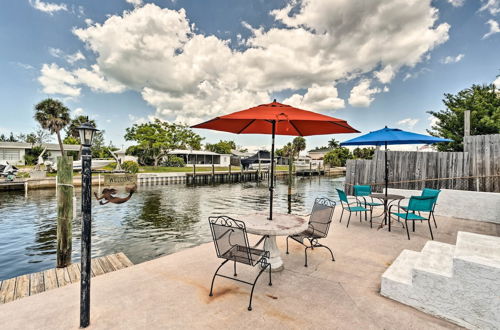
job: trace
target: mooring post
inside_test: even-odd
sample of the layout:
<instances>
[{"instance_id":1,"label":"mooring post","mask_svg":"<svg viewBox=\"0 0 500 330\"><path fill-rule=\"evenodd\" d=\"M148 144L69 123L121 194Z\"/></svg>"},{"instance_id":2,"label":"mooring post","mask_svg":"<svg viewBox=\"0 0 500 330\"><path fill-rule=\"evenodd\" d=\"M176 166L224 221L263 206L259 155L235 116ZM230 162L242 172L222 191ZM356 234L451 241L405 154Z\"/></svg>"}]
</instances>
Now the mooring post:
<instances>
[{"instance_id":1,"label":"mooring post","mask_svg":"<svg viewBox=\"0 0 500 330\"><path fill-rule=\"evenodd\" d=\"M71 156L62 156L57 158L57 242L57 249L56 253L57 257L57 267L60 268L65 267L71 264L72 242L72 230L73 208L73 169L73 162Z\"/></svg>"}]
</instances>

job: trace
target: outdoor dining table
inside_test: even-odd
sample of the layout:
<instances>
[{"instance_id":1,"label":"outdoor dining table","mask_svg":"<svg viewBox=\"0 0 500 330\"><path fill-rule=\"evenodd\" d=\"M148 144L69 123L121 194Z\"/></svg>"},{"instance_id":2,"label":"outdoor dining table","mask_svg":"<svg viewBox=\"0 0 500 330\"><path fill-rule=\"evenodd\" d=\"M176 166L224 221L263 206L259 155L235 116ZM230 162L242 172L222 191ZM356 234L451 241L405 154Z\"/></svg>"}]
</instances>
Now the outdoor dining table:
<instances>
[{"instance_id":1,"label":"outdoor dining table","mask_svg":"<svg viewBox=\"0 0 500 330\"><path fill-rule=\"evenodd\" d=\"M399 202L405 198L405 196L393 194L375 193L373 194L368 195L373 198L378 199L384 204L384 220L381 225L380 228L382 227L384 223L389 225L388 226L388 230L390 233L391 229L391 223L390 219L389 208L391 204L397 201Z\"/></svg>"},{"instance_id":2,"label":"outdoor dining table","mask_svg":"<svg viewBox=\"0 0 500 330\"><path fill-rule=\"evenodd\" d=\"M269 213L260 212L251 214L239 215L238 214L237 219L245 222L247 232L253 234L267 237L264 244L264 250L269 251L270 255L268 262L270 262L272 271L275 272L282 271L284 268L283 262L280 251L277 245L276 236L285 236L297 234L305 231L308 227L308 219L296 215L279 213L273 213L273 220L268 220Z\"/></svg>"}]
</instances>

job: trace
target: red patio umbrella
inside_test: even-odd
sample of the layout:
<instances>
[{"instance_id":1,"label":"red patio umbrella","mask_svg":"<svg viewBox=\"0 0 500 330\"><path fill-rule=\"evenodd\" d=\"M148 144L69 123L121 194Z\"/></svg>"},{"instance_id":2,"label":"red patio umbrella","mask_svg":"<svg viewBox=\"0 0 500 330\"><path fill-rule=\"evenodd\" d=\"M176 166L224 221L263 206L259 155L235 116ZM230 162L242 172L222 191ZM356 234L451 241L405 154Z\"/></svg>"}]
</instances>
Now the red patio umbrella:
<instances>
[{"instance_id":1,"label":"red patio umbrella","mask_svg":"<svg viewBox=\"0 0 500 330\"><path fill-rule=\"evenodd\" d=\"M272 220L273 197L274 183L274 157L275 135L307 136L316 135L346 133L358 133L360 132L353 128L344 120L301 109L295 108L291 106L279 103L275 100L271 103L261 105L215 118L200 124L192 126L192 128L202 128L228 132L239 134L272 134L271 163L270 206L270 211L269 220Z\"/></svg>"}]
</instances>

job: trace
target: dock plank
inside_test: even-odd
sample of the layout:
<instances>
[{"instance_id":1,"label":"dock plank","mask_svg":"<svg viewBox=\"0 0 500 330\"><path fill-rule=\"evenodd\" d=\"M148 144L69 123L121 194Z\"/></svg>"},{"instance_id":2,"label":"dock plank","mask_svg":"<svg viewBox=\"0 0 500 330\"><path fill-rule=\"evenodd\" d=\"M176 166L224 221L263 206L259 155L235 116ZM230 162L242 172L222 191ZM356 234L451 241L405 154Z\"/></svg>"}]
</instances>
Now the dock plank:
<instances>
[{"instance_id":1,"label":"dock plank","mask_svg":"<svg viewBox=\"0 0 500 330\"><path fill-rule=\"evenodd\" d=\"M10 279L4 280L2 284L2 289L0 292L0 302L5 303L9 302L14 300L16 278L12 278Z\"/></svg>"},{"instance_id":2,"label":"dock plank","mask_svg":"<svg viewBox=\"0 0 500 330\"><path fill-rule=\"evenodd\" d=\"M79 264L74 263L74 264L69 265L67 268L68 273L71 283L76 283L80 281L80 269Z\"/></svg>"},{"instance_id":3,"label":"dock plank","mask_svg":"<svg viewBox=\"0 0 500 330\"><path fill-rule=\"evenodd\" d=\"M108 261L111 263L116 270L119 270L127 267L126 265L122 264L122 262L117 258L115 254L113 255L111 255L107 256Z\"/></svg>"},{"instance_id":4,"label":"dock plank","mask_svg":"<svg viewBox=\"0 0 500 330\"><path fill-rule=\"evenodd\" d=\"M32 295L45 291L43 272L39 272L31 274L30 275L30 295Z\"/></svg>"},{"instance_id":5,"label":"dock plank","mask_svg":"<svg viewBox=\"0 0 500 330\"><path fill-rule=\"evenodd\" d=\"M29 275L23 275L16 278L15 292L14 299L14 300L28 296L29 296L30 284L30 279Z\"/></svg>"},{"instance_id":6,"label":"dock plank","mask_svg":"<svg viewBox=\"0 0 500 330\"><path fill-rule=\"evenodd\" d=\"M133 266L133 264L124 253L121 252L114 255L121 261L121 263L127 267Z\"/></svg>"},{"instance_id":7,"label":"dock plank","mask_svg":"<svg viewBox=\"0 0 500 330\"><path fill-rule=\"evenodd\" d=\"M105 274L106 273L107 273L115 271L115 269L112 265L107 259L106 257L100 257L102 258L98 258L98 260L97 260L100 264Z\"/></svg>"},{"instance_id":8,"label":"dock plank","mask_svg":"<svg viewBox=\"0 0 500 330\"><path fill-rule=\"evenodd\" d=\"M50 269L43 272L45 288L45 291L56 288L58 287L57 278L57 277L55 269Z\"/></svg>"},{"instance_id":9,"label":"dock plank","mask_svg":"<svg viewBox=\"0 0 500 330\"><path fill-rule=\"evenodd\" d=\"M71 283L68 272L67 273L67 268L56 268L55 270L56 272L58 287L61 287Z\"/></svg>"},{"instance_id":10,"label":"dock plank","mask_svg":"<svg viewBox=\"0 0 500 330\"><path fill-rule=\"evenodd\" d=\"M101 264L97 262L97 259L93 259L91 263L92 278L93 277L98 276L103 274L105 273L100 265Z\"/></svg>"},{"instance_id":11,"label":"dock plank","mask_svg":"<svg viewBox=\"0 0 500 330\"><path fill-rule=\"evenodd\" d=\"M30 274L23 275L13 278L0 281L0 304L5 303L31 295L37 294L48 290L64 286L72 283L76 283L80 281L80 263L74 263L65 268L56 268ZM93 277L134 265L124 253L118 253L98 258L93 258L91 264L92 275Z\"/></svg>"}]
</instances>

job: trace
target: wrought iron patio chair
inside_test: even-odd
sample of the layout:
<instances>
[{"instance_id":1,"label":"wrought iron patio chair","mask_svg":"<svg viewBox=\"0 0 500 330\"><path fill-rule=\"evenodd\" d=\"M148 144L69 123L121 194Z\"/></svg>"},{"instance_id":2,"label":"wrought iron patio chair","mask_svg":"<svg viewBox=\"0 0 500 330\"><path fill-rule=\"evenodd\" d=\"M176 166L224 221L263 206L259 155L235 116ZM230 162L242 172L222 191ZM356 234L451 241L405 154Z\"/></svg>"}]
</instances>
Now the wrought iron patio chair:
<instances>
[{"instance_id":1,"label":"wrought iron patio chair","mask_svg":"<svg viewBox=\"0 0 500 330\"><path fill-rule=\"evenodd\" d=\"M372 194L372 189L370 185L354 185L353 187L354 195L357 199L362 198L364 203L363 203L365 208L370 208L370 213L373 214L373 208L376 206L383 206L384 204L379 202L375 202L372 197L369 196ZM365 211L365 220L367 220L367 214ZM370 224L372 228L372 223L370 223Z\"/></svg>"},{"instance_id":2,"label":"wrought iron patio chair","mask_svg":"<svg viewBox=\"0 0 500 330\"><path fill-rule=\"evenodd\" d=\"M366 212L364 213L370 212L370 225L372 228L372 210L364 207L360 206L361 203L357 198L355 202L349 202L349 201L346 194L343 190L339 189L336 189L338 193L342 208L342 212L341 215L339 223L340 222L341 222L343 216L344 210L348 211L349 212L349 216L347 224L347 228L349 225L351 216L353 212L357 213L358 211L360 214L360 222L362 222L362 212ZM358 206L353 206L351 205L355 204Z\"/></svg>"},{"instance_id":3,"label":"wrought iron patio chair","mask_svg":"<svg viewBox=\"0 0 500 330\"><path fill-rule=\"evenodd\" d=\"M308 267L307 250L322 247L326 248L330 253L333 261L335 261L333 253L329 247L319 243L319 239L325 238L328 234L329 229L336 204L335 202L327 198L316 198L312 211L310 215L308 229L301 233L296 235L291 235L287 237L286 242L287 249L285 254L289 254L288 247L288 239L290 238L305 246L305 267ZM305 240L309 241L308 245L304 243Z\"/></svg>"},{"instance_id":4,"label":"wrought iron patio chair","mask_svg":"<svg viewBox=\"0 0 500 330\"><path fill-rule=\"evenodd\" d=\"M408 238L410 241L410 236L408 226L408 221L412 222L413 233L415 230L415 221L419 220L428 222L431 238L433 241L433 236L432 229L430 224L430 220L432 212L433 211L436 198L432 196L411 196L409 202L408 206L404 208L406 212L405 213L397 212L391 212L391 208L398 205L391 205L389 209L389 213L395 216L404 220ZM415 212L428 212L428 216L425 217Z\"/></svg>"},{"instance_id":5,"label":"wrought iron patio chair","mask_svg":"<svg viewBox=\"0 0 500 330\"><path fill-rule=\"evenodd\" d=\"M225 216L211 216L209 219L210 226L215 247L218 258L225 259L217 269L212 280L209 296L213 296L213 288L216 275L222 277L244 283L252 286L249 303L248 310L252 311L252 301L255 285L261 274L267 269L269 270L269 285L272 286L271 275L271 265L268 261L270 255L269 251L250 247L246 227L244 222ZM234 277L237 277L236 268L236 264L240 263L252 266L260 265L261 269L253 282L248 282L224 275L218 273L222 266L226 264L229 260L234 262ZM266 235L255 245L257 246L266 239Z\"/></svg>"}]
</instances>

